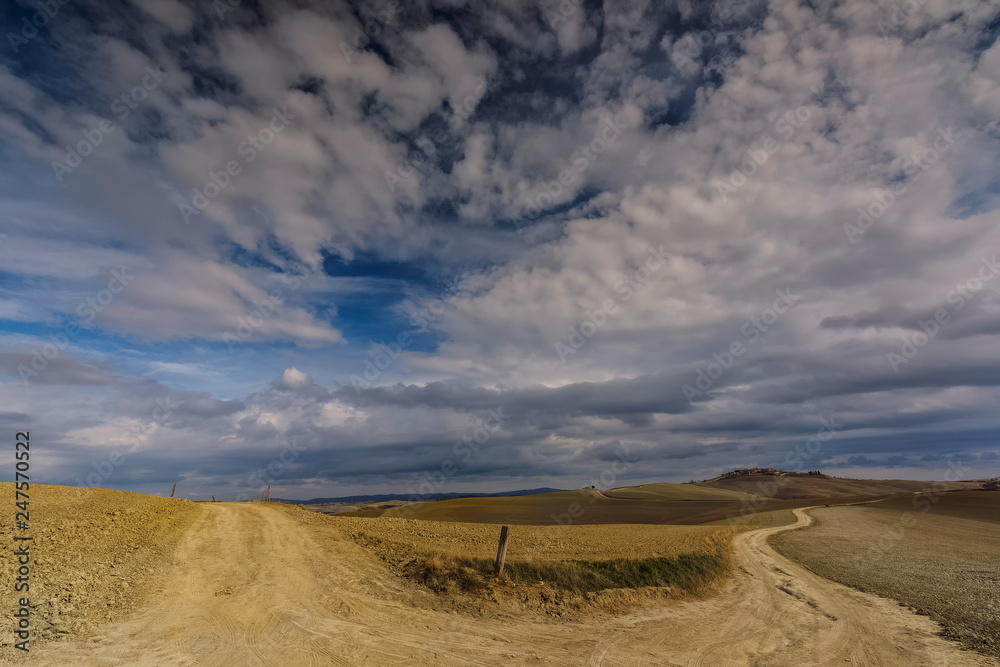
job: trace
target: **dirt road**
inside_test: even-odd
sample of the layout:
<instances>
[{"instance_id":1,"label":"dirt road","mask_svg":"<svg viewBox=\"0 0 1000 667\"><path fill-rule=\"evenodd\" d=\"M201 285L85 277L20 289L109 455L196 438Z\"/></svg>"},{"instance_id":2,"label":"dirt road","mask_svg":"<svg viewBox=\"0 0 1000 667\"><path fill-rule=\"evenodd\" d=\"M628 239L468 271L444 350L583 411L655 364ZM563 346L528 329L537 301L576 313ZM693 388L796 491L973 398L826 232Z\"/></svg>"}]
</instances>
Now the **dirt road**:
<instances>
[{"instance_id":1,"label":"dirt road","mask_svg":"<svg viewBox=\"0 0 1000 667\"><path fill-rule=\"evenodd\" d=\"M330 527L301 519L295 511L255 504L203 504L199 518L179 544L172 570L130 619L107 626L97 636L57 643L32 651L30 665L456 665L537 664L606 666L663 665L888 665L1000 665L997 661L959 650L956 645L934 636L936 625L927 618L914 615L895 604L819 578L776 554L765 542L770 533L808 524L812 520L800 509L794 525L743 533L736 540L738 571L720 594L706 599L667 602L616 618L585 617L577 620L519 619L481 619L426 608L432 595L388 574L351 540L339 539Z\"/></svg>"}]
</instances>

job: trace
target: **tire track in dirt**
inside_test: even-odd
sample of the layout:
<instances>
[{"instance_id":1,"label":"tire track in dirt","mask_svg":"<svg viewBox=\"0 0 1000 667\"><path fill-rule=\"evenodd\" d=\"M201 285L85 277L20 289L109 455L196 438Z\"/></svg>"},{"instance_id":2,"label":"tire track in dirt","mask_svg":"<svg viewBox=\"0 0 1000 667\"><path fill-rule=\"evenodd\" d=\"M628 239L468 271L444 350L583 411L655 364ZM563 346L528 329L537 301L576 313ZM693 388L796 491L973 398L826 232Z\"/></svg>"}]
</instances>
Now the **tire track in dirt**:
<instances>
[{"instance_id":1,"label":"tire track in dirt","mask_svg":"<svg viewBox=\"0 0 1000 667\"><path fill-rule=\"evenodd\" d=\"M1000 662L959 650L957 645L935 636L936 624L897 605L820 578L777 554L767 544L768 535L810 524L810 516L796 509L796 524L741 533L735 540L736 572L717 595L656 604L616 618L588 616L558 622L530 614L519 618L478 618L411 605L416 596L432 596L395 577L353 541L337 538L334 528L305 521L294 511L259 504L202 504L199 517L177 546L174 566L132 618L105 626L98 636L54 643L32 652L32 665L424 665L587 665L607 667L642 665L844 665L848 659L854 665L977 665L997 667Z\"/></svg>"},{"instance_id":2,"label":"tire track in dirt","mask_svg":"<svg viewBox=\"0 0 1000 667\"><path fill-rule=\"evenodd\" d=\"M802 509L795 509L797 520L793 525L763 529L739 535L735 540L736 574L720 594L711 598L665 606L611 646L604 647L590 664L605 667L626 666L641 658L653 664L722 666L729 665L891 665L998 665L998 661L960 650L958 646L935 635L939 627L928 618L915 615L892 601L868 595L819 577L777 554L766 542L772 533L809 526L813 519Z\"/></svg>"}]
</instances>

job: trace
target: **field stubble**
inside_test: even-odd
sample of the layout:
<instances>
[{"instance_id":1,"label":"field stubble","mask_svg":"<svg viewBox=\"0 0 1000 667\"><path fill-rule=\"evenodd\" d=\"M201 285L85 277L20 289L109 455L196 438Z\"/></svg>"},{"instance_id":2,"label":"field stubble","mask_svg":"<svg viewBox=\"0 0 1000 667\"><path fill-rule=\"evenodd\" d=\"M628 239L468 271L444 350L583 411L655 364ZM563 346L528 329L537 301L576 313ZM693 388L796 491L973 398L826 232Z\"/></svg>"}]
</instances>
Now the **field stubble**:
<instances>
[{"instance_id":1,"label":"field stubble","mask_svg":"<svg viewBox=\"0 0 1000 667\"><path fill-rule=\"evenodd\" d=\"M705 593L712 590L731 573L732 539L736 533L763 525L783 525L795 520L790 511L745 517L739 525L694 526L631 524L548 526L512 525L504 575L496 579L491 572L499 535L498 525L389 518L329 517L329 521L343 533L384 561L394 572L439 593L447 593L451 603L463 609L489 613L514 604L519 612L537 608L558 617L569 611L622 611L650 599Z\"/></svg>"},{"instance_id":2,"label":"field stubble","mask_svg":"<svg viewBox=\"0 0 1000 667\"><path fill-rule=\"evenodd\" d=\"M914 495L868 506L818 508L811 511L817 521L812 528L776 534L770 541L780 553L805 565L819 575L879 596L892 598L938 621L944 627L943 634L987 655L1000 657L1000 491L958 491L935 495Z\"/></svg>"},{"instance_id":3,"label":"field stubble","mask_svg":"<svg viewBox=\"0 0 1000 667\"><path fill-rule=\"evenodd\" d=\"M152 576L166 568L176 541L193 519L196 505L188 500L163 498L112 490L34 484L30 488L31 543L31 591L14 596L15 542L9 538L0 541L0 590L12 592L3 596L2 608L4 617L11 619L18 596L23 595L31 600L31 624L34 642L66 635L89 632L96 624L127 616L144 592L144 586ZM0 535L9 536L15 534L13 511L0 515ZM13 650L13 633L4 633L0 639L3 650ZM14 499L14 483L2 483L0 495Z\"/></svg>"}]
</instances>

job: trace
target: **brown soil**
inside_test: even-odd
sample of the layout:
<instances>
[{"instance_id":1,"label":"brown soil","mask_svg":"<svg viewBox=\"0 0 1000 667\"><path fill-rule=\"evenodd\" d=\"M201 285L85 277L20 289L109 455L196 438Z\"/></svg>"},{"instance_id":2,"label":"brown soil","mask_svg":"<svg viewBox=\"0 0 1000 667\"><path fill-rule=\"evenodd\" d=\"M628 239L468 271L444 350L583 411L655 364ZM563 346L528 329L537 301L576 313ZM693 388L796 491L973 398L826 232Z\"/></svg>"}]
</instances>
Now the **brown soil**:
<instances>
[{"instance_id":1,"label":"brown soil","mask_svg":"<svg viewBox=\"0 0 1000 667\"><path fill-rule=\"evenodd\" d=\"M16 608L16 599L26 595L31 601L32 647L38 641L66 635L88 634L97 624L128 616L150 580L170 565L170 553L179 536L188 528L195 514L195 504L188 500L163 498L119 491L32 484L29 490L30 530L13 531L14 484L0 484L0 495L11 499L11 510L0 515L0 564L3 617L9 619ZM13 534L30 535L31 571L30 591L14 594L15 563ZM13 632L4 631L0 636L0 650L13 650Z\"/></svg>"},{"instance_id":2,"label":"brown soil","mask_svg":"<svg viewBox=\"0 0 1000 667\"><path fill-rule=\"evenodd\" d=\"M194 517L169 554L160 556L167 568L152 575L148 594L128 613L86 634L40 644L31 651L31 665L96 665L558 665L792 665L817 664L912 665L1000 665L1000 661L958 651L955 644L934 636L939 627L929 618L914 615L896 604L828 581L779 556L767 546L767 537L793 525L741 531L734 540L735 573L714 596L651 600L634 611L619 615L563 609L562 617L545 616L511 602L499 610L471 614L391 571L381 560L350 538L334 519L288 506L248 503L188 503ZM8 648L0 650L0 664L24 659ZM797 526L807 525L809 517L795 509ZM161 507L170 501L151 500Z\"/></svg>"},{"instance_id":3,"label":"brown soil","mask_svg":"<svg viewBox=\"0 0 1000 667\"><path fill-rule=\"evenodd\" d=\"M996 491L949 491L944 493L915 494L889 499L872 505L873 508L924 513L934 516L961 518L1000 524L1000 494Z\"/></svg>"},{"instance_id":4,"label":"brown soil","mask_svg":"<svg viewBox=\"0 0 1000 667\"><path fill-rule=\"evenodd\" d=\"M638 487L627 490L623 489L595 492L588 489L526 496L508 497L463 498L413 504L395 508L363 510L344 514L348 516L407 518L425 520L521 525L554 525L644 524L697 525L751 514L793 509L816 504L812 499L777 499L730 493L714 497L727 499L704 500L705 493L694 492L690 499L660 494L642 496L634 492ZM864 495L836 497L836 503L860 502L886 496ZM671 485L696 489L698 485Z\"/></svg>"},{"instance_id":5,"label":"brown soil","mask_svg":"<svg viewBox=\"0 0 1000 667\"><path fill-rule=\"evenodd\" d=\"M943 493L933 505L930 496L918 496L862 507L821 508L813 511L818 523L807 530L777 534L772 540L776 549L821 575L872 593L895 599L941 622L945 635L987 655L1000 656L1000 492L972 491ZM929 505L933 508L924 514L920 509Z\"/></svg>"},{"instance_id":6,"label":"brown soil","mask_svg":"<svg viewBox=\"0 0 1000 667\"><path fill-rule=\"evenodd\" d=\"M322 514L335 514L365 510L381 510L408 504L406 501L385 501L383 502L366 504L352 503L326 503L305 505L301 505L302 509Z\"/></svg>"},{"instance_id":7,"label":"brown soil","mask_svg":"<svg viewBox=\"0 0 1000 667\"><path fill-rule=\"evenodd\" d=\"M758 512L737 516L727 519L705 523L703 526L728 526L736 528L746 527L751 528L778 527L793 524L797 520L793 509L785 509L767 512Z\"/></svg>"},{"instance_id":8,"label":"brown soil","mask_svg":"<svg viewBox=\"0 0 1000 667\"><path fill-rule=\"evenodd\" d=\"M799 499L818 500L844 497L883 496L928 490L936 484L949 489L978 489L983 483L979 481L938 482L928 482L908 480L860 480L835 478L823 476L793 475L782 476L770 475L744 475L705 482L703 486L760 495L784 500Z\"/></svg>"}]
</instances>

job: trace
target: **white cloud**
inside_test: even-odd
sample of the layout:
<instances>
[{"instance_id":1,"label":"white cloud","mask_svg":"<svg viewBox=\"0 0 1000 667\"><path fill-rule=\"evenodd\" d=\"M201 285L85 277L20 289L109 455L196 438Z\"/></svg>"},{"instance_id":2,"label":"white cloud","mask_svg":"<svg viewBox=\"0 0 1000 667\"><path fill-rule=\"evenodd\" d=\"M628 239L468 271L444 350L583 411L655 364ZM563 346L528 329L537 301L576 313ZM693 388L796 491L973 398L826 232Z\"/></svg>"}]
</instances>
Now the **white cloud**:
<instances>
[{"instance_id":1,"label":"white cloud","mask_svg":"<svg viewBox=\"0 0 1000 667\"><path fill-rule=\"evenodd\" d=\"M287 368L283 374L283 380L284 384L293 387L303 387L310 383L309 375L295 368Z\"/></svg>"},{"instance_id":2,"label":"white cloud","mask_svg":"<svg viewBox=\"0 0 1000 667\"><path fill-rule=\"evenodd\" d=\"M523 2L447 3L462 20L446 22L424 5L408 6L365 47L349 50L366 13L341 2L251 16L242 7L220 24L176 3L144 3L142 49L123 31L97 36L67 15L65 53L92 54L83 84L94 94L69 101L61 85L0 68L0 138L17 163L0 185L5 231L0 267L15 284L0 297L0 315L20 323L58 323L107 286L108 271L125 266L137 276L84 326L165 352L141 367L195 386L239 369L241 388L277 379L266 390L231 392L231 403L200 395L149 434L150 448L187 454L193 446L258 455L283 437L298 437L317 451L309 484L327 453L362 470L364 447L379 446L379 464L402 476L431 461L483 410L502 400L522 410L498 468L533 470L539 460L566 463L613 439L633 439L640 451L699 458L691 443L745 461L749 442L773 453L805 426L788 414L849 414L857 439L893 435L900 419L952 429L960 418L993 426L982 403L954 392L968 386L994 399L988 373L996 367L997 293L992 284L908 365L905 378L888 368L885 355L999 244L995 182L1000 51L982 41L999 10L991 3L930 1L884 36L879 26L899 3L858 0L812 8L784 0L737 10L682 1L676 26L672 8L649 1L571 12L553 27L532 2ZM153 396L176 395L150 379L136 385L100 365L116 357L75 342L48 372L52 389L87 382L96 395L63 394L82 424L57 427L74 444L98 443L129 419L144 419ZM387 316L443 295L455 295L430 324L435 333L401 355L367 393L336 389L361 367L372 344L408 328ZM690 405L680 388L732 341L750 342L740 328L787 287L803 297L716 385L716 395ZM50 165L110 113L109 100L130 90L158 63L171 75L62 183ZM413 263L429 275L419 280L309 276L294 267L323 248L342 257ZM878 192L903 178L907 187L854 245L843 231ZM236 160L240 171L188 225L177 209ZM565 364L555 350L611 298L619 307ZM251 162L240 149L269 126L276 108L295 116ZM260 344L247 364L212 358L213 345L234 338ZM649 256L650 245L668 256L642 287L619 288ZM915 172L908 168L950 127L963 139ZM613 142L595 143L610 113L629 126ZM2 359L8 371L46 337L41 333ZM525 203L548 194L538 221L525 220ZM420 165L419 136L436 136L433 154ZM39 410L25 400L4 389L12 410ZM474 110L467 123L450 122L459 106ZM200 348L177 360L168 343ZM410 168L396 188L385 179Z\"/></svg>"}]
</instances>

